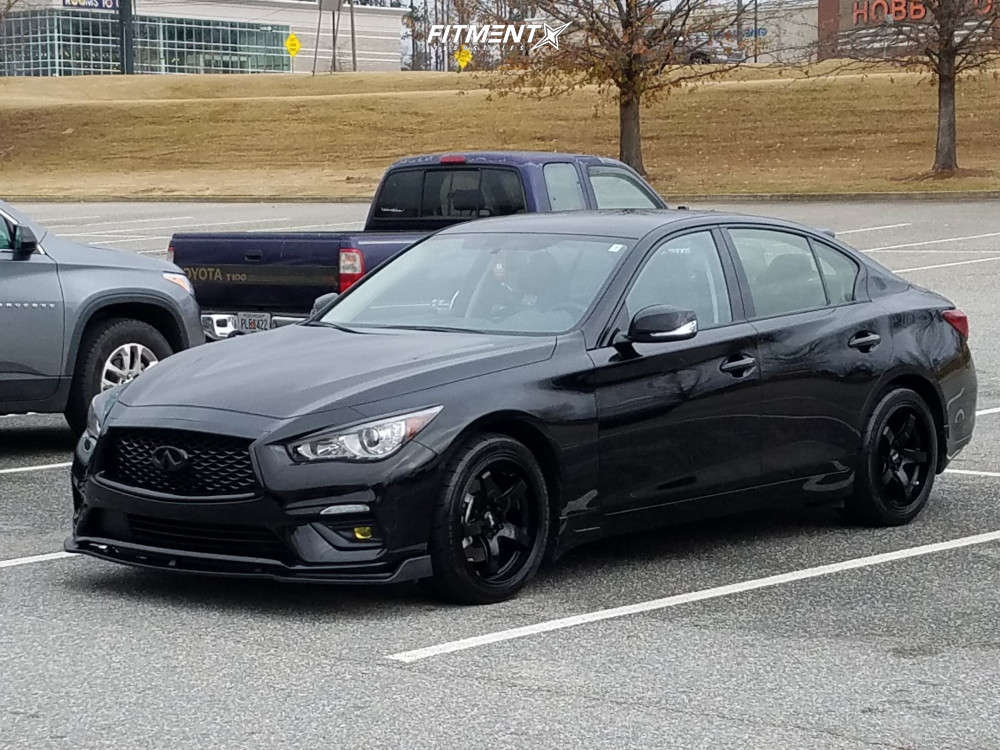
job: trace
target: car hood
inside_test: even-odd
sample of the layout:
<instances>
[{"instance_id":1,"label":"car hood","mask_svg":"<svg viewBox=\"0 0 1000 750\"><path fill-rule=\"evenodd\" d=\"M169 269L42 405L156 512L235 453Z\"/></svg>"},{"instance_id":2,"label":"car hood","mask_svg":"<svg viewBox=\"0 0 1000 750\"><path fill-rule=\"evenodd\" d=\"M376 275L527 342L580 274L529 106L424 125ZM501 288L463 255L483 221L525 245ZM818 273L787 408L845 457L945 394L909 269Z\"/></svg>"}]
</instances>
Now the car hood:
<instances>
[{"instance_id":1,"label":"car hood","mask_svg":"<svg viewBox=\"0 0 1000 750\"><path fill-rule=\"evenodd\" d=\"M259 334L246 335L194 348L171 357L143 374L123 391L119 401L129 407L156 406L188 406L213 408L282 419L379 400L544 360L553 354L556 337L520 337L470 333L400 330L354 333L323 327L295 325Z\"/></svg>"},{"instance_id":2,"label":"car hood","mask_svg":"<svg viewBox=\"0 0 1000 750\"><path fill-rule=\"evenodd\" d=\"M129 251L83 244L69 240L49 232L40 240L45 252L61 265L80 265L97 268L104 267L118 269L124 268L166 272L181 272L177 266L165 260L137 254Z\"/></svg>"}]
</instances>

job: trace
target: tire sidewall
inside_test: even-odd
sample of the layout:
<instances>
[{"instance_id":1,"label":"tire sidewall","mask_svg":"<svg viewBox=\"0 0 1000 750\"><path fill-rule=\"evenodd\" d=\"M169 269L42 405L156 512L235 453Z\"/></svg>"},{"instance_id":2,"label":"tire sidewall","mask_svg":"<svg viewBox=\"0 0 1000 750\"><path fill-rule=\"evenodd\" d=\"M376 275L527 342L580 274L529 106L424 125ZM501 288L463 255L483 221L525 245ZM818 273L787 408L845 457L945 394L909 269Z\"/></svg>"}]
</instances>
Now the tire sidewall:
<instances>
[{"instance_id":1,"label":"tire sidewall","mask_svg":"<svg viewBox=\"0 0 1000 750\"><path fill-rule=\"evenodd\" d=\"M466 444L449 465L444 484L436 509L429 547L438 588L448 598L469 603L492 603L505 600L517 593L535 574L544 556L549 536L550 517L548 492L544 476L533 455L524 445L513 439L502 435L485 435ZM499 584L491 584L481 580L470 571L461 549L461 537L456 521L466 485L488 464L503 459L514 460L523 470L536 506L533 510L537 519L535 539L527 560L514 578Z\"/></svg>"},{"instance_id":2,"label":"tire sidewall","mask_svg":"<svg viewBox=\"0 0 1000 750\"><path fill-rule=\"evenodd\" d=\"M868 512L883 525L900 525L908 522L918 515L928 501L934 482L938 460L938 438L934 417L922 397L912 390L900 388L889 392L877 404L867 425L861 464L863 481L860 486ZM877 449L879 437L887 421L898 408L903 406L914 408L920 415L930 457L930 468L923 486L917 498L906 507L900 508L886 502L880 485L881 467Z\"/></svg>"}]
</instances>

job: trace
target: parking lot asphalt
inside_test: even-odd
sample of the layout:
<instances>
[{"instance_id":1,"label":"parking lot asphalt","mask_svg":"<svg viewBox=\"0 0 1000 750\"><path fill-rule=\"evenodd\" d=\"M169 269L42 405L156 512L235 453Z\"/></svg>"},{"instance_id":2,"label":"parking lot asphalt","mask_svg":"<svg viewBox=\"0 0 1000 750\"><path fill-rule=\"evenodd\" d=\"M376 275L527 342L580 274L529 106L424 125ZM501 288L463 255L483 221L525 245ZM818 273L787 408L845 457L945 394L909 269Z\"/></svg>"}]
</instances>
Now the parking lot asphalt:
<instances>
[{"instance_id":1,"label":"parking lot asphalt","mask_svg":"<svg viewBox=\"0 0 1000 750\"><path fill-rule=\"evenodd\" d=\"M413 586L365 590L208 579L143 572L83 558L30 559L60 550L70 517L67 467L73 442L59 416L0 417L0 747L447 747L974 748L1000 748L1000 542L975 536L1000 531L1000 394L996 290L1000 272L1000 202L819 203L713 206L742 212L777 215L828 228L918 284L940 291L969 313L980 391L976 438L937 481L928 509L910 527L876 530L847 527L832 509L775 512L630 536L575 551L543 573L518 599L492 607L464 608L439 605ZM41 204L17 206L72 238L151 254L162 253L172 231L359 228L367 207L348 204L138 204ZM677 595L693 595L647 611L538 632L402 662L393 655ZM767 577L829 565L830 572L772 584ZM893 551L907 551L898 559L836 565ZM946 550L924 546L964 539Z\"/></svg>"}]
</instances>

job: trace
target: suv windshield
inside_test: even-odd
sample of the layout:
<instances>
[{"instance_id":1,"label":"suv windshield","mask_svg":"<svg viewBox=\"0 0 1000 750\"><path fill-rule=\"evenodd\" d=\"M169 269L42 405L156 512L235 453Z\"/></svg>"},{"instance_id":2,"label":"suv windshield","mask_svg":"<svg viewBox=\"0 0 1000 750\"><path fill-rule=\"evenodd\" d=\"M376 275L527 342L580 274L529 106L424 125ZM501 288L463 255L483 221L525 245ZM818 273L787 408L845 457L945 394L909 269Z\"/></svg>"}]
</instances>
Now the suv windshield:
<instances>
[{"instance_id":1,"label":"suv windshield","mask_svg":"<svg viewBox=\"0 0 1000 750\"><path fill-rule=\"evenodd\" d=\"M556 333L573 328L583 317L631 243L618 238L559 235L464 233L434 236L407 251L365 280L360 286L335 304L320 321L341 326L434 329L523 334Z\"/></svg>"}]
</instances>

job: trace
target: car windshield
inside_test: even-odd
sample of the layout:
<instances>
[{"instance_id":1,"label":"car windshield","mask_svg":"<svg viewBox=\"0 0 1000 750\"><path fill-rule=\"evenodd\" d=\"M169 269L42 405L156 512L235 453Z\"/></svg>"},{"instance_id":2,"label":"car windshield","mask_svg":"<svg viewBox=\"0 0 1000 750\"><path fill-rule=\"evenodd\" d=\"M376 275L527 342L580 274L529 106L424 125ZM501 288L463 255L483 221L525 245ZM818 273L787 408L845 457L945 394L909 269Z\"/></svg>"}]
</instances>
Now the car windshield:
<instances>
[{"instance_id":1,"label":"car windshield","mask_svg":"<svg viewBox=\"0 0 1000 750\"><path fill-rule=\"evenodd\" d=\"M433 329L520 334L549 334L567 331L578 324L631 244L620 238L568 235L477 233L448 234L431 237L399 256L334 305L319 322L340 326Z\"/></svg>"}]
</instances>

